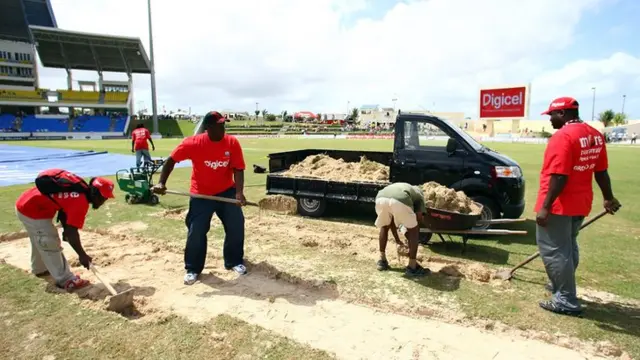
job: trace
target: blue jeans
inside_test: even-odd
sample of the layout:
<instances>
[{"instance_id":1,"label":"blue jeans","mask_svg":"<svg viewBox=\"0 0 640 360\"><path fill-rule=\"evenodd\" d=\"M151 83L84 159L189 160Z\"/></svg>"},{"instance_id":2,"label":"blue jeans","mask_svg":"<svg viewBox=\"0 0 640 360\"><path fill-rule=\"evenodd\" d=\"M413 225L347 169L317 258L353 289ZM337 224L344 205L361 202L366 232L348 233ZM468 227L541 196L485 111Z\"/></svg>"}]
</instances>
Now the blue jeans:
<instances>
[{"instance_id":1,"label":"blue jeans","mask_svg":"<svg viewBox=\"0 0 640 360\"><path fill-rule=\"evenodd\" d=\"M143 157L145 162L152 162L152 159L150 154L148 150L146 149L142 149L140 150L136 150L135 154L136 158L136 167L140 167L142 163L142 159Z\"/></svg>"},{"instance_id":2,"label":"blue jeans","mask_svg":"<svg viewBox=\"0 0 640 360\"><path fill-rule=\"evenodd\" d=\"M200 274L204 269L207 252L207 234L210 229L210 224L214 212L222 223L225 233L223 251L224 265L226 270L243 263L244 251L244 216L241 207L234 204L198 198L190 198L189 209L185 221L188 231L186 246L184 254L185 270L190 273ZM235 199L236 191L233 187L215 196Z\"/></svg>"}]
</instances>

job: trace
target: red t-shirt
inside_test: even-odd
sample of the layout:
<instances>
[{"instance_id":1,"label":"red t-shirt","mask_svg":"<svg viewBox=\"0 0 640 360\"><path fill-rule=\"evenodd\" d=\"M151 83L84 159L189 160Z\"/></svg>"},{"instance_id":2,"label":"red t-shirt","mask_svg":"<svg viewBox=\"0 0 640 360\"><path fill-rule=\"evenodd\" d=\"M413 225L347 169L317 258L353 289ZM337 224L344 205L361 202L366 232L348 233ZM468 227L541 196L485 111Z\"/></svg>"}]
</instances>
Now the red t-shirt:
<instances>
[{"instance_id":1,"label":"red t-shirt","mask_svg":"<svg viewBox=\"0 0 640 360\"><path fill-rule=\"evenodd\" d=\"M67 216L66 224L82 230L89 208L89 202L84 194L73 192L65 192L51 195L56 202L52 201L48 196L41 194L37 188L34 187L22 193L16 202L16 208L24 216L34 219L53 219L58 210L62 209Z\"/></svg>"},{"instance_id":2,"label":"red t-shirt","mask_svg":"<svg viewBox=\"0 0 640 360\"><path fill-rule=\"evenodd\" d=\"M220 141L216 142L210 140L206 133L185 138L174 150L170 156L175 162L180 162L188 159L192 161L192 171L190 191L193 193L207 195L216 195L234 186L233 170L245 170L245 164L242 149L238 140L233 136L225 134L224 138Z\"/></svg>"},{"instance_id":3,"label":"red t-shirt","mask_svg":"<svg viewBox=\"0 0 640 360\"><path fill-rule=\"evenodd\" d=\"M149 139L151 139L151 135L148 129L144 128L139 128L132 131L132 139L134 142L134 151L141 150L148 150L149 148L147 141Z\"/></svg>"},{"instance_id":4,"label":"red t-shirt","mask_svg":"<svg viewBox=\"0 0 640 360\"><path fill-rule=\"evenodd\" d=\"M584 123L569 123L560 129L550 138L544 154L544 159L540 177L540 185L535 210L539 211L548 192L551 174L568 175L566 186L552 205L550 213L558 215L573 216L587 216L591 211L593 199L593 190L592 185L594 172L606 171L608 167L608 157L604 137L598 130Z\"/></svg>"}]
</instances>

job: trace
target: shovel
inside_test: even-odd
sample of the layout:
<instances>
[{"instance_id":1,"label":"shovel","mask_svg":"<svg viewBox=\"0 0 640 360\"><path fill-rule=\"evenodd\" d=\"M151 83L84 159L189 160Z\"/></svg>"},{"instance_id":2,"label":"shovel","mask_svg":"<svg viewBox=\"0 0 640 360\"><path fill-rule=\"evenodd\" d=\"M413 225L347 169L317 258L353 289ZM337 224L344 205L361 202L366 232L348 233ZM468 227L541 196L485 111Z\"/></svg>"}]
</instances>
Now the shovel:
<instances>
[{"instance_id":1,"label":"shovel","mask_svg":"<svg viewBox=\"0 0 640 360\"><path fill-rule=\"evenodd\" d=\"M297 213L297 203L294 198L286 197L280 197L276 195L275 197L267 197L260 201L260 203L256 203L247 201L246 205L258 207L262 209L278 211L283 211L292 214ZM234 199L207 195L197 194L171 190L166 190L166 193L176 195L205 199L223 202L239 205L241 201ZM282 202L277 200L283 200Z\"/></svg>"},{"instance_id":2,"label":"shovel","mask_svg":"<svg viewBox=\"0 0 640 360\"><path fill-rule=\"evenodd\" d=\"M540 254L539 252L536 252L514 267L510 269L499 271L492 277L495 279L510 280L513 276L514 272L518 269L524 266L533 260L537 258ZM605 209L602 212L590 219L583 223L579 230L581 230L588 226L608 213Z\"/></svg>"},{"instance_id":3,"label":"shovel","mask_svg":"<svg viewBox=\"0 0 640 360\"><path fill-rule=\"evenodd\" d=\"M97 278L102 282L112 295L109 300L109 304L106 310L115 311L113 312L123 313L125 309L130 308L133 304L133 289L129 289L121 293L117 293L117 291L112 287L108 281L106 281L93 264L90 264L90 269Z\"/></svg>"}]
</instances>

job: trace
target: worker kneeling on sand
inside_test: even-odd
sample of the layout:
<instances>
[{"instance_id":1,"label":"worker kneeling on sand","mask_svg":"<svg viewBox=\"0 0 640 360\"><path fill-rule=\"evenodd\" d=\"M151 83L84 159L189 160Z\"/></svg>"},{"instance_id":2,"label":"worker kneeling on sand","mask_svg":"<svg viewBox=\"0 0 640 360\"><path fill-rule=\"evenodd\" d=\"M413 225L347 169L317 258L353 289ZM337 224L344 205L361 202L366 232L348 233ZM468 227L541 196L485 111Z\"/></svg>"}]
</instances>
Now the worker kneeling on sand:
<instances>
[{"instance_id":1,"label":"worker kneeling on sand","mask_svg":"<svg viewBox=\"0 0 640 360\"><path fill-rule=\"evenodd\" d=\"M100 208L107 199L114 198L113 192L114 186L113 182L104 178L92 178L87 184L81 177L61 169L50 169L40 173L36 179L36 186L23 192L16 202L16 213L19 220L23 223L31 242L32 247L31 260L31 272L37 276L51 275L55 281L57 286L69 291L81 288L89 284L89 281L80 278L78 274L73 274L63 253L63 249L58 232L52 221L57 212L63 229L63 237L78 254L80 263L88 269L92 259L83 249L78 230L83 228L90 204L94 209Z\"/></svg>"},{"instance_id":2,"label":"worker kneeling on sand","mask_svg":"<svg viewBox=\"0 0 640 360\"><path fill-rule=\"evenodd\" d=\"M378 270L387 270L390 268L386 256L386 247L388 239L388 233L390 229L395 237L396 243L401 244L397 231L397 225L403 225L407 230L407 237L409 241L409 263L405 270L405 274L409 276L423 276L429 273L429 269L424 268L418 264L416 259L417 255L420 225L423 219L423 214L426 210L426 206L424 196L422 191L419 187L406 183L399 182L389 185L378 192L375 206L377 217L375 224L380 230L379 237L380 255L380 259L377 263Z\"/></svg>"}]
</instances>

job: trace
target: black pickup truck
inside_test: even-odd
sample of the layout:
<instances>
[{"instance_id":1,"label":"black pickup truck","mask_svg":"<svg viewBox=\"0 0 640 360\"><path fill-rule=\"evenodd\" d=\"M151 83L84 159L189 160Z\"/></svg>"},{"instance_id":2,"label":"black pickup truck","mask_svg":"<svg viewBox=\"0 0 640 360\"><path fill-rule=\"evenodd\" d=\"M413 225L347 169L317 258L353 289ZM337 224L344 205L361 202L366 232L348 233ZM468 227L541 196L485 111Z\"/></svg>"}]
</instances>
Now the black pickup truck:
<instances>
[{"instance_id":1,"label":"black pickup truck","mask_svg":"<svg viewBox=\"0 0 640 360\"><path fill-rule=\"evenodd\" d=\"M420 114L400 113L396 118L393 152L355 151L309 149L268 154L269 166L266 185L267 194L281 194L295 197L298 201L298 209L301 215L321 218L330 202L358 204L374 207L376 193L384 187L385 183L365 182L337 182L315 178L285 177L281 173L310 155L323 154L350 162L358 162L362 156L390 167L390 182L404 182L420 185L429 181L434 181L451 188L462 191L476 201L484 205L482 220L489 220L501 218L514 219L521 216L525 207L525 181L520 166L513 160L480 144L468 134L445 119L433 116ZM437 145L437 139L442 139L442 145Z\"/></svg>"}]
</instances>

